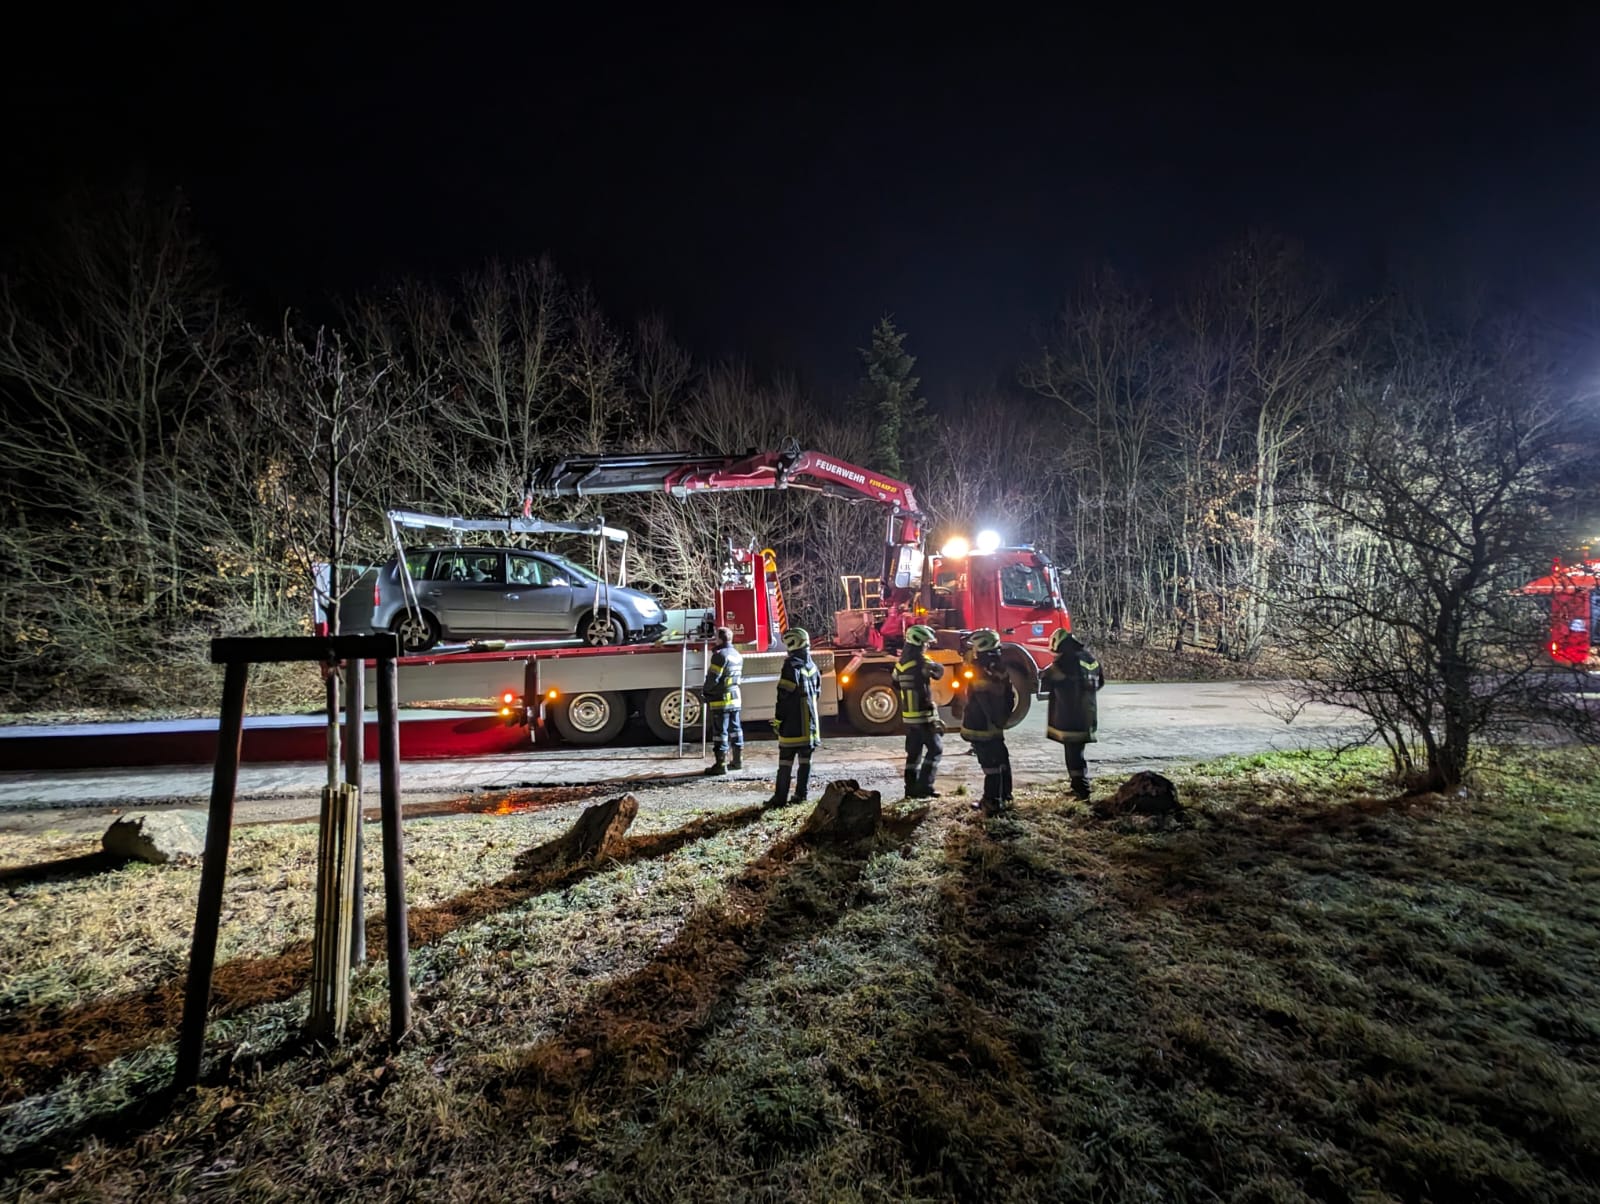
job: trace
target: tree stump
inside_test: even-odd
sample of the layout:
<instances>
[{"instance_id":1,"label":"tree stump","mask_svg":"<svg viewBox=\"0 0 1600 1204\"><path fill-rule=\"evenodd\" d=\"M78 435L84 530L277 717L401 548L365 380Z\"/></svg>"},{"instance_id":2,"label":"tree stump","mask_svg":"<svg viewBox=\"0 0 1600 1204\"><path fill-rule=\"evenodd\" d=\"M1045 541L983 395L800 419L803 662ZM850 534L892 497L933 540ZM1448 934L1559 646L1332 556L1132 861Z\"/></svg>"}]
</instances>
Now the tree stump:
<instances>
[{"instance_id":1,"label":"tree stump","mask_svg":"<svg viewBox=\"0 0 1600 1204\"><path fill-rule=\"evenodd\" d=\"M637 814L639 802L631 792L585 808L570 830L555 839L525 851L516 859L516 868L523 871L534 871L558 865L573 865L601 859L614 854Z\"/></svg>"},{"instance_id":2,"label":"tree stump","mask_svg":"<svg viewBox=\"0 0 1600 1204\"><path fill-rule=\"evenodd\" d=\"M1155 816L1181 813L1182 809L1175 785L1163 775L1150 771L1141 771L1128 778L1114 796L1093 805L1092 812L1097 818L1111 818L1129 814Z\"/></svg>"},{"instance_id":3,"label":"tree stump","mask_svg":"<svg viewBox=\"0 0 1600 1204\"><path fill-rule=\"evenodd\" d=\"M848 842L876 834L882 814L881 795L879 791L862 791L856 780L837 780L830 783L799 833L799 838L808 841Z\"/></svg>"}]
</instances>

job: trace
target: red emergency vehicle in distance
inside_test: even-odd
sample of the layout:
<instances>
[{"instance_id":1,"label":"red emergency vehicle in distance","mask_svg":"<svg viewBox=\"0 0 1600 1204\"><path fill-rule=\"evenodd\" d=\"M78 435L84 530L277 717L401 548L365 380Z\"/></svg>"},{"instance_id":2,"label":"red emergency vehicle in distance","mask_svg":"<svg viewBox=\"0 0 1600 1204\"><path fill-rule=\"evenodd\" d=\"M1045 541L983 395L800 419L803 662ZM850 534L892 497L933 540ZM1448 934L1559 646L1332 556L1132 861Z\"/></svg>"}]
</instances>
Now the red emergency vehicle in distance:
<instances>
[{"instance_id":1,"label":"red emergency vehicle in distance","mask_svg":"<svg viewBox=\"0 0 1600 1204\"><path fill-rule=\"evenodd\" d=\"M1597 617L1597 603L1600 599L1600 561L1591 560L1565 566L1558 558L1553 564L1551 573L1526 584L1521 591L1526 595L1548 597L1550 601L1550 627L1546 651L1556 663L1573 667L1585 665L1594 660L1593 631Z\"/></svg>"}]
</instances>

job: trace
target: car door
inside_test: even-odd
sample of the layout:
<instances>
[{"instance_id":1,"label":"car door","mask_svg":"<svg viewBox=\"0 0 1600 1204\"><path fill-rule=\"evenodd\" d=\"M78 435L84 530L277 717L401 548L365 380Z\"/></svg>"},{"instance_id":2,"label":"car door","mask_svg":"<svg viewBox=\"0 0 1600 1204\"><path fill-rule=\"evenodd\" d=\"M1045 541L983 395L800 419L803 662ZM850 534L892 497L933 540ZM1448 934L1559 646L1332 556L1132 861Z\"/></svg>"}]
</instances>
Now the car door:
<instances>
[{"instance_id":1,"label":"car door","mask_svg":"<svg viewBox=\"0 0 1600 1204\"><path fill-rule=\"evenodd\" d=\"M570 586L561 584L565 579L556 567L539 557L527 553L511 551L507 553L508 565L507 583L503 595L502 628L508 633L546 636L571 634Z\"/></svg>"},{"instance_id":2,"label":"car door","mask_svg":"<svg viewBox=\"0 0 1600 1204\"><path fill-rule=\"evenodd\" d=\"M436 555L431 579L422 593L424 606L434 611L446 631L457 636L492 636L500 634L505 583L505 557L500 550L462 548L442 551Z\"/></svg>"}]
</instances>

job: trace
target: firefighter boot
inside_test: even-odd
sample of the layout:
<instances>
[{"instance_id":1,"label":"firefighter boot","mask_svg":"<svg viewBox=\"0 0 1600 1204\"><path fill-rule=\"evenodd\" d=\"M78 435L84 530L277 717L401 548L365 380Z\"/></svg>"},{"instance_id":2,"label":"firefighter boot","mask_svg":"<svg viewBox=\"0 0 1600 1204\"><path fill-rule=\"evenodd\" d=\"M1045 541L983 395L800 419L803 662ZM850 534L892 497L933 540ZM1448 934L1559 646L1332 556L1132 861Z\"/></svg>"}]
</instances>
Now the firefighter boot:
<instances>
[{"instance_id":1,"label":"firefighter boot","mask_svg":"<svg viewBox=\"0 0 1600 1204\"><path fill-rule=\"evenodd\" d=\"M808 785L810 774L810 761L804 761L799 765L794 794L790 802L795 804L807 802Z\"/></svg>"},{"instance_id":2,"label":"firefighter boot","mask_svg":"<svg viewBox=\"0 0 1600 1204\"><path fill-rule=\"evenodd\" d=\"M728 771L726 763L726 753L719 749L714 752L715 759L713 764L705 768L703 772L704 776L717 776L726 775Z\"/></svg>"},{"instance_id":3,"label":"firefighter boot","mask_svg":"<svg viewBox=\"0 0 1600 1204\"><path fill-rule=\"evenodd\" d=\"M780 762L775 784L774 794L763 805L767 807L780 807L787 805L791 774L790 764L784 762Z\"/></svg>"},{"instance_id":4,"label":"firefighter boot","mask_svg":"<svg viewBox=\"0 0 1600 1204\"><path fill-rule=\"evenodd\" d=\"M1003 806L1003 802L1000 793L1000 774L986 774L983 794L980 805L980 812L986 816L993 816L999 814Z\"/></svg>"},{"instance_id":5,"label":"firefighter boot","mask_svg":"<svg viewBox=\"0 0 1600 1204\"><path fill-rule=\"evenodd\" d=\"M731 752L731 759L728 765L729 770L735 771L743 769L742 750L742 746L734 746Z\"/></svg>"},{"instance_id":6,"label":"firefighter boot","mask_svg":"<svg viewBox=\"0 0 1600 1204\"><path fill-rule=\"evenodd\" d=\"M1082 776L1073 776L1071 780L1071 792L1074 798L1079 801L1089 801L1091 792L1089 779Z\"/></svg>"},{"instance_id":7,"label":"firefighter boot","mask_svg":"<svg viewBox=\"0 0 1600 1204\"><path fill-rule=\"evenodd\" d=\"M938 792L934 790L933 783L936 771L936 766L928 762L924 762L918 775L914 795L908 791L908 797L924 799L940 798Z\"/></svg>"}]
</instances>

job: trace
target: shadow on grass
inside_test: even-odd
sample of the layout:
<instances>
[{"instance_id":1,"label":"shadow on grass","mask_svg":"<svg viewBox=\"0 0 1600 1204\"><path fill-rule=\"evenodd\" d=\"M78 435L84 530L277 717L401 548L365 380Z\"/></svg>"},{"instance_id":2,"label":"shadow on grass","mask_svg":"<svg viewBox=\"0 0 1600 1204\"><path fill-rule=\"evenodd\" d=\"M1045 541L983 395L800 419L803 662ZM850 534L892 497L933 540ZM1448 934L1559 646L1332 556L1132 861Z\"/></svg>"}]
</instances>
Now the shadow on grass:
<instances>
[{"instance_id":1,"label":"shadow on grass","mask_svg":"<svg viewBox=\"0 0 1600 1204\"><path fill-rule=\"evenodd\" d=\"M182 1015L185 977L179 974L152 988L70 1008L47 1006L18 1012L0 1021L0 1105L47 1090L66 1076L99 1067L170 1034ZM619 854L603 863L559 866L533 873L519 872L410 913L410 939L413 947L433 943L462 927L542 894L557 892L617 865L665 857L692 843L755 822L764 814L761 807L749 807L699 820L667 832L626 838ZM261 1004L286 1000L308 984L311 959L311 942L299 940L272 957L236 958L216 966L212 989L210 1018L227 1016ZM374 963L382 960L386 945L382 917L368 922L368 951Z\"/></svg>"},{"instance_id":2,"label":"shadow on grass","mask_svg":"<svg viewBox=\"0 0 1600 1204\"><path fill-rule=\"evenodd\" d=\"M102 851L38 864L0 867L0 884L8 886L23 886L58 879L71 879L91 876L113 870L125 864L125 858Z\"/></svg>"},{"instance_id":3,"label":"shadow on grass","mask_svg":"<svg viewBox=\"0 0 1600 1204\"><path fill-rule=\"evenodd\" d=\"M1023 1002L1035 995L1054 996L1057 984L1048 981L1040 964L1045 946L1060 934L1075 906L1075 888L1066 874L1021 847L1024 830L1014 815L984 822L973 818L954 825L945 839L932 948L933 985L925 1001L907 1010L897 1030L879 1039L899 1052L890 1058L842 1059L828 1071L830 1080L851 1100L862 1125L883 1137L874 1159L889 1182L909 1175L908 1194L929 1198L982 1199L992 1195L996 1184L1044 1183L1061 1150L1052 1092L1064 1087L1050 1064L1046 1023L1027 1015Z\"/></svg>"},{"instance_id":4,"label":"shadow on grass","mask_svg":"<svg viewBox=\"0 0 1600 1204\"><path fill-rule=\"evenodd\" d=\"M888 844L903 842L928 815L925 807L901 816L886 815L880 839L813 847L796 835L779 843L741 870L720 901L693 912L675 937L636 972L607 986L555 1035L532 1048L517 1068L486 1086L486 1095L523 1121L537 1123L543 1137L559 1149L577 1148L584 1138L573 1127L574 1112L599 1110L601 1105L590 1098L583 1109L573 1108L573 1097L646 1093L691 1058L728 1012L739 985L786 947L814 938L841 920L858 898L857 885L871 856Z\"/></svg>"}]
</instances>

